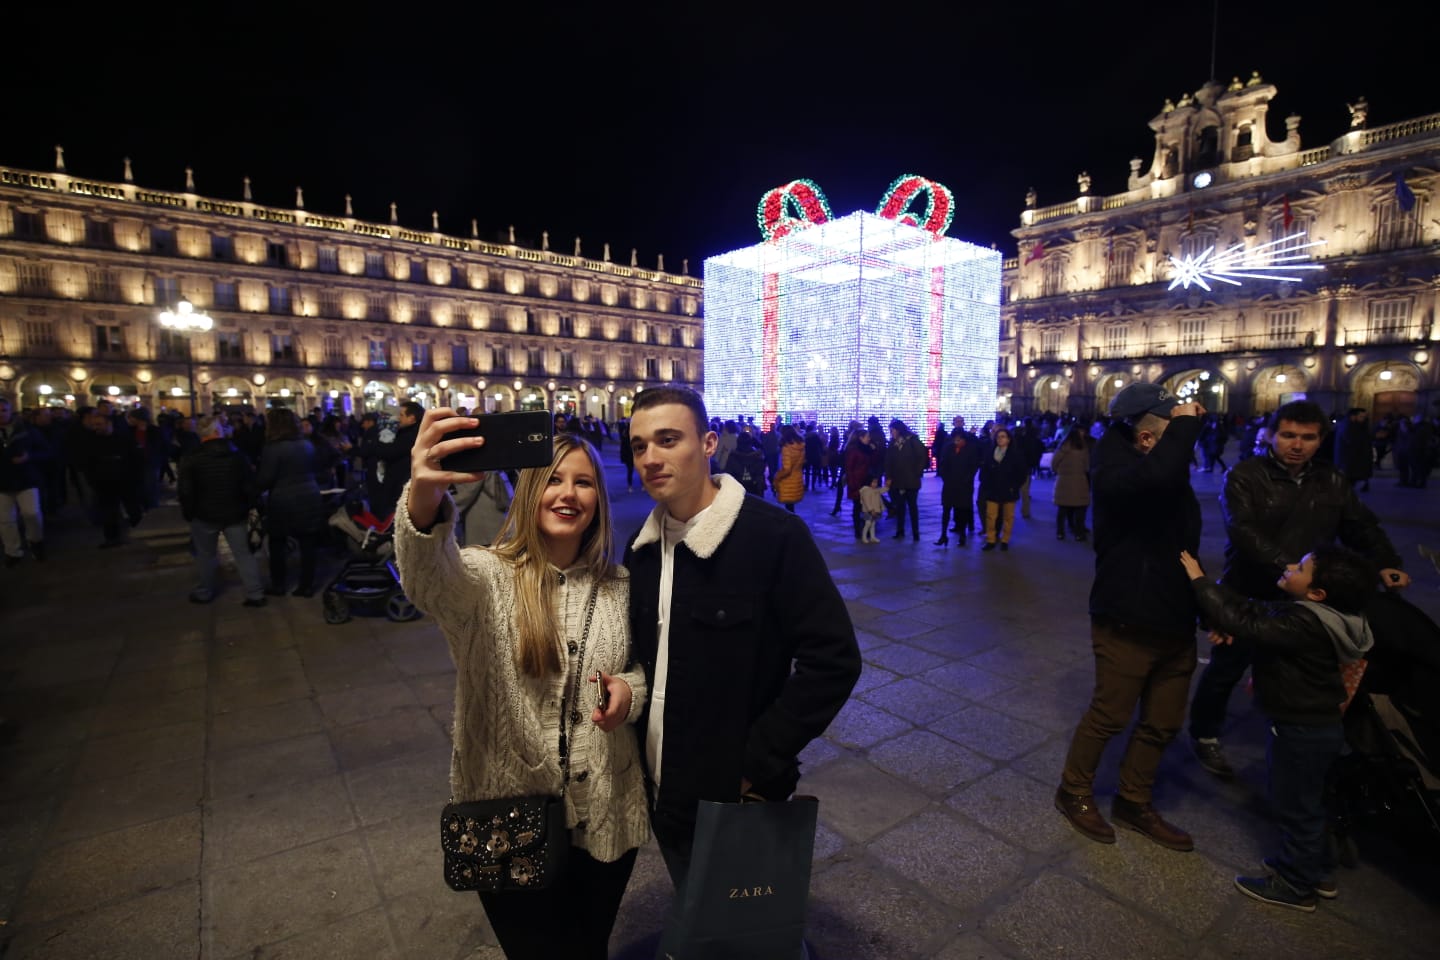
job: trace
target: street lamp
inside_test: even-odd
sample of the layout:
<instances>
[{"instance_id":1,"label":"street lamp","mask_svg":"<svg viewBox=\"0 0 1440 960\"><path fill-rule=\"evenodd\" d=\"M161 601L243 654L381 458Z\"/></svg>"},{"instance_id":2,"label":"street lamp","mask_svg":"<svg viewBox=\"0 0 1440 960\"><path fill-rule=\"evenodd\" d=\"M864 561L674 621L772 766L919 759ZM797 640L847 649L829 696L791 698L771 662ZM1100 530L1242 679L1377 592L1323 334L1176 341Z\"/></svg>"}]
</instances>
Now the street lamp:
<instances>
[{"instance_id":1,"label":"street lamp","mask_svg":"<svg viewBox=\"0 0 1440 960\"><path fill-rule=\"evenodd\" d=\"M213 327L213 319L203 312L197 312L192 304L187 300L181 299L174 311L166 310L159 315L159 322L163 327L182 333L186 344L186 358L191 404L190 416L198 415L198 400L194 380L192 337L196 332L209 332Z\"/></svg>"}]
</instances>

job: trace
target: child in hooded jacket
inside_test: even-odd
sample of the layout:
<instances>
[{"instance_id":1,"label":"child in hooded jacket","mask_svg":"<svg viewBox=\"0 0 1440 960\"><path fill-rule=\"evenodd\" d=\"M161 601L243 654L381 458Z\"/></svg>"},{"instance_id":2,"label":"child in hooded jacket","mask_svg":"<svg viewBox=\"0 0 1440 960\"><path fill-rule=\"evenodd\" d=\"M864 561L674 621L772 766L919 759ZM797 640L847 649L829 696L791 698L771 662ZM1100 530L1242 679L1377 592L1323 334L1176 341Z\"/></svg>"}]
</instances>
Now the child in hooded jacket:
<instances>
[{"instance_id":1,"label":"child in hooded jacket","mask_svg":"<svg viewBox=\"0 0 1440 960\"><path fill-rule=\"evenodd\" d=\"M1235 877L1239 891L1262 902L1313 913L1317 897L1335 898L1333 864L1325 832L1327 817L1324 795L1326 776L1345 745L1341 714L1347 701L1341 666L1357 662L1373 644L1373 635L1363 612L1368 596L1375 591L1376 573L1365 558L1342 547L1327 544L1286 567L1277 584L1293 601L1266 602L1248 599L1232 589L1209 581L1189 552L1180 553L1202 613L1212 628L1212 642L1223 643L1238 635L1254 642L1256 653L1252 667L1256 700L1271 722L1267 770L1272 811L1282 831L1281 851L1263 862L1271 873L1263 877Z\"/></svg>"}]
</instances>

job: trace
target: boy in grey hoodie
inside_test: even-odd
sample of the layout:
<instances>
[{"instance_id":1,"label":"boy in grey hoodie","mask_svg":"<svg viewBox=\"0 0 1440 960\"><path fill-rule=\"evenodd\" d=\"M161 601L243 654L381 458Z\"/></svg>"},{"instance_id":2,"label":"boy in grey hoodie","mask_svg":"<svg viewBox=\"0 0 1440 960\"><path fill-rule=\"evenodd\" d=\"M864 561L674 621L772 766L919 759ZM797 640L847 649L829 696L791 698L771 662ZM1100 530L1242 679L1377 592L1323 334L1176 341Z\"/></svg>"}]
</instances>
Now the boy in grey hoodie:
<instances>
[{"instance_id":1,"label":"boy in grey hoodie","mask_svg":"<svg viewBox=\"0 0 1440 960\"><path fill-rule=\"evenodd\" d=\"M1378 575L1366 559L1340 546L1321 546L1287 568L1276 585L1296 602L1265 602L1248 599L1228 587L1208 581L1198 563L1186 551L1180 554L1204 618L1226 643L1236 634L1255 640L1256 653L1252 668L1256 699L1271 722L1268 771L1272 811L1282 830L1282 852L1264 860L1271 873L1264 877L1235 877L1236 887L1255 900L1313 913L1317 897L1334 898L1337 894L1326 836L1325 777L1345 745L1341 716L1346 697L1340 668L1361 658L1374 642L1363 612Z\"/></svg>"}]
</instances>

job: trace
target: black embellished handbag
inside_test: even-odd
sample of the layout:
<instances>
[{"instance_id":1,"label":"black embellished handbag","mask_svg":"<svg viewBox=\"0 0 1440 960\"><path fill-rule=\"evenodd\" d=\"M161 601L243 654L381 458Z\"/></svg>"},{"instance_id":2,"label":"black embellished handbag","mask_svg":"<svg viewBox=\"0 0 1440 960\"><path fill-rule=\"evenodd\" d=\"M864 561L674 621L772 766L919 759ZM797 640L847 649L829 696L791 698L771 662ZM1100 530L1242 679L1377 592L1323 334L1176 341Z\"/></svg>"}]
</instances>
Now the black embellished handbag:
<instances>
[{"instance_id":1,"label":"black embellished handbag","mask_svg":"<svg viewBox=\"0 0 1440 960\"><path fill-rule=\"evenodd\" d=\"M445 882L455 891L505 892L546 889L554 884L564 870L570 847L562 782L561 796L539 795L450 803L443 808L440 827ZM574 669L566 679L566 695L561 704L559 757L565 784L569 780L567 722L571 733L582 717L578 706L584 653L596 600L597 586L592 586L587 602L585 620Z\"/></svg>"},{"instance_id":2,"label":"black embellished handbag","mask_svg":"<svg viewBox=\"0 0 1440 960\"><path fill-rule=\"evenodd\" d=\"M441 844L444 855L444 881L455 891L500 891L541 889L551 886L563 870L569 846L563 799L541 795L446 804L441 816Z\"/></svg>"}]
</instances>

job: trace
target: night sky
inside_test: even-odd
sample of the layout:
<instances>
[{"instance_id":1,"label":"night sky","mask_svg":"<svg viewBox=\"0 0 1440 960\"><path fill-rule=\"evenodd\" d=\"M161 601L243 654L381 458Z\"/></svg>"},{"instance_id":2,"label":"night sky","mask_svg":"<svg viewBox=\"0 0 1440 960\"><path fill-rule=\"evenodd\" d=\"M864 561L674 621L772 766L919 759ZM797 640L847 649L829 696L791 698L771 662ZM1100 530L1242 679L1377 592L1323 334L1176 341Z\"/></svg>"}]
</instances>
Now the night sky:
<instances>
[{"instance_id":1,"label":"night sky","mask_svg":"<svg viewBox=\"0 0 1440 960\"><path fill-rule=\"evenodd\" d=\"M548 229L552 248L569 254L578 233L590 258L608 241L618 262L638 246L641 266L678 270L684 257L697 275L704 257L759 241L754 209L763 191L799 176L818 181L837 215L874 208L895 176L914 172L947 183L958 199L951 235L1012 252L1025 190L1034 185L1042 206L1076 197L1075 175L1088 169L1099 195L1124 190L1131 156L1151 159L1154 137L1146 125L1165 101L1197 88L1210 76L1211 4L1011 3L869 4L865 15L841 14L841 5L589 4L573 11L544 3L401 4L371 12L361 5L257 2L240 5L128 4L84 16L33 3L6 13L0 76L7 91L0 164L49 171L59 143L70 174L118 181L127 155L142 187L179 191L189 164L201 195L239 200L243 175L251 176L256 202L289 207L303 185L307 210L338 216L352 193L356 217L384 222L397 201L402 225L427 231L435 209L444 232L468 236L471 217L490 240L514 223L520 242L536 245ZM1282 139L1286 114L1300 112L1303 148L1325 145L1348 128L1347 101L1368 97L1371 126L1440 111L1440 96L1419 46L1436 24L1431 3L1388 3L1327 14L1318 3L1221 3L1216 73L1222 82L1257 70L1280 89L1269 115L1271 138Z\"/></svg>"}]
</instances>

